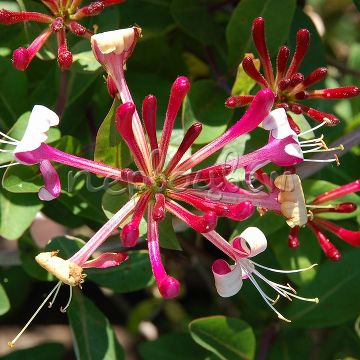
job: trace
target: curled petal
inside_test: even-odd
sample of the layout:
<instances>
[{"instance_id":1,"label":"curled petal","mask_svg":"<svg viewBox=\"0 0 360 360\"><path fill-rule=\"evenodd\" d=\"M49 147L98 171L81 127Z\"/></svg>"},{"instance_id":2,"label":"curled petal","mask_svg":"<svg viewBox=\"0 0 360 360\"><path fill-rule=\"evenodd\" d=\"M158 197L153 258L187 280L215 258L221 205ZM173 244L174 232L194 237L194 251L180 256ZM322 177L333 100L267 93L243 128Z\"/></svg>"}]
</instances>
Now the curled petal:
<instances>
[{"instance_id":1,"label":"curled petal","mask_svg":"<svg viewBox=\"0 0 360 360\"><path fill-rule=\"evenodd\" d=\"M267 249L267 240L264 234L261 230L256 227L249 227L243 231L238 237L236 237L231 241L234 248L240 252L242 257L253 257Z\"/></svg>"},{"instance_id":2,"label":"curled petal","mask_svg":"<svg viewBox=\"0 0 360 360\"><path fill-rule=\"evenodd\" d=\"M119 253L112 253L108 252L110 253L104 253L92 260L87 261L81 266L84 268L107 268L117 266L121 264L123 262L128 259L128 255L125 253L117 252Z\"/></svg>"},{"instance_id":3,"label":"curled petal","mask_svg":"<svg viewBox=\"0 0 360 360\"><path fill-rule=\"evenodd\" d=\"M276 139L283 139L288 136L292 135L296 136L296 133L291 129L286 112L283 108L279 108L270 112L270 114L263 120L262 125L263 123L263 128L270 131L272 136Z\"/></svg>"},{"instance_id":4,"label":"curled petal","mask_svg":"<svg viewBox=\"0 0 360 360\"><path fill-rule=\"evenodd\" d=\"M214 261L212 265L212 270L215 282L215 286L218 293L221 297L230 297L238 293L242 286L242 272L240 264L237 263L231 267L225 260L219 259Z\"/></svg>"},{"instance_id":5,"label":"curled petal","mask_svg":"<svg viewBox=\"0 0 360 360\"><path fill-rule=\"evenodd\" d=\"M14 150L14 154L24 152L31 151L39 148L41 144L47 140L48 135L47 133L51 126L55 126L59 124L59 118L56 113L44 106L40 105L35 105L30 115L27 127L23 136L20 142Z\"/></svg>"},{"instance_id":6,"label":"curled petal","mask_svg":"<svg viewBox=\"0 0 360 360\"><path fill-rule=\"evenodd\" d=\"M61 191L61 185L59 176L55 169L52 165L50 161L46 160L42 160L40 164L40 171L44 179L44 184L45 186L40 189L38 195L40 199L44 201L48 201L52 200L56 198L60 195Z\"/></svg>"}]
</instances>

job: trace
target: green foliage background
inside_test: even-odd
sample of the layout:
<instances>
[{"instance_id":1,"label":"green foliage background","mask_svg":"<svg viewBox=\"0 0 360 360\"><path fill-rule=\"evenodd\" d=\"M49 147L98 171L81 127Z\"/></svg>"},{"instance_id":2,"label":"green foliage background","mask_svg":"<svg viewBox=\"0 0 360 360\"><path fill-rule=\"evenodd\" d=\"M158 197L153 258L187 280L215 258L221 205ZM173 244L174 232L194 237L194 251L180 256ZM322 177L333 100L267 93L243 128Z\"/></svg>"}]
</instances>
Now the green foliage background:
<instances>
[{"instance_id":1,"label":"green foliage background","mask_svg":"<svg viewBox=\"0 0 360 360\"><path fill-rule=\"evenodd\" d=\"M116 269L90 270L82 291L76 291L67 315L74 347L68 348L58 342L47 342L5 354L1 343L2 359L144 359L172 360L181 359L271 359L360 359L360 282L359 250L330 237L343 253L341 263L334 263L324 258L313 235L306 231L301 233L301 248L292 251L287 245L288 228L280 218L268 214L239 223L222 220L218 230L226 237L237 235L250 224L260 227L267 235L270 245L267 251L257 258L257 262L274 268L292 269L318 263L318 267L289 279L279 276L279 281L291 281L299 290L299 296L320 297L320 304L281 301L278 309L293 321L290 325L277 319L250 283L245 283L238 295L228 299L219 298L212 283L211 263L220 254L191 230L174 233L169 217L162 227L161 243L169 272L183 282L181 297L173 300L162 300L155 290L143 238L137 251L131 252L129 260ZM331 87L350 84L360 86L359 1L341 0L238 0L128 0L120 5L107 8L100 16L88 20L88 28L98 24L100 32L139 24L144 33L127 64L126 78L138 109L145 94L155 94L158 100L158 128L161 132L171 83L179 74L191 78L192 88L183 108L183 117L178 119L171 146L176 150L184 130L196 119L205 125L195 147L208 143L224 131L242 112L226 109L223 104L234 83L238 65L245 53L254 51L250 32L252 20L260 15L266 19L266 33L272 58L280 45L286 43L294 50L295 33L299 28L306 27L311 31L311 47L301 69L305 76L317 67L329 65L329 74L324 85ZM59 129L51 132L50 141L63 150L123 167L130 163L129 153L111 125L114 108L106 90L102 69L94 59L88 42L69 36L70 49L74 52L74 64L66 76L65 108L58 98L61 74L54 59L55 43L49 43L25 73L17 71L11 65L11 51L30 42L39 29L34 24L0 26L0 129L18 138L22 133L33 104L41 104L63 113ZM46 203L40 202L36 194L42 184L35 167L13 167L6 171L0 193L0 235L8 241L17 241L17 247L10 258L5 250L0 250L0 330L24 324L52 286L50 278L35 264L34 257L41 250L31 237L29 227L39 211L71 230L74 237L58 237L51 240L45 249L60 249L63 257L71 256L86 238L79 229L87 227L96 231L127 197L107 191L88 192L83 178L79 177L72 192L68 190L68 168L57 166L62 182L63 192L59 199ZM359 146L355 147L341 158L341 167L328 166L306 180L306 194L310 199L327 189L359 178ZM359 134L360 116L360 98L316 103L318 109L334 113L343 120L339 126L325 130L328 142L350 133ZM240 154L252 150L265 141L263 132L257 131L241 138L228 150ZM66 317L55 309L47 310L31 325L67 323ZM0 1L0 6L17 10L19 4L29 10L40 9L39 1ZM339 220L341 224L351 229L359 229L359 211ZM160 334L156 340L148 341L140 330L145 323ZM310 13L316 14L325 27L323 37L319 36ZM118 250L119 243L116 237L106 246ZM245 82L237 91L247 91L254 85ZM126 336L116 336L112 326L121 329ZM92 186L101 185L101 180L91 176ZM354 194L351 200L360 205L360 197ZM1 154L0 165L9 159ZM58 301L66 301L66 293Z\"/></svg>"}]
</instances>

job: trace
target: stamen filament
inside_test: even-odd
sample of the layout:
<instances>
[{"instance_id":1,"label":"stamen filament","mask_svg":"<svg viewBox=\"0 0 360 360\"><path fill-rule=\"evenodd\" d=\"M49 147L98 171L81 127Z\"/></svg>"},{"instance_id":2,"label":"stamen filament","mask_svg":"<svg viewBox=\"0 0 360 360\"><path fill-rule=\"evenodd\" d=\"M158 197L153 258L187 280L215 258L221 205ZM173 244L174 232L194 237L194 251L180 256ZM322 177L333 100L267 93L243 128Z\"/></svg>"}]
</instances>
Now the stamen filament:
<instances>
[{"instance_id":1,"label":"stamen filament","mask_svg":"<svg viewBox=\"0 0 360 360\"><path fill-rule=\"evenodd\" d=\"M56 299L57 296L61 287L61 283L60 281L60 286L58 286L58 287L53 297L53 298L49 303L48 308L51 308Z\"/></svg>"},{"instance_id":2,"label":"stamen filament","mask_svg":"<svg viewBox=\"0 0 360 360\"><path fill-rule=\"evenodd\" d=\"M251 259L251 263L252 263L257 266L261 268L265 269L269 271L273 271L274 272L287 274L301 272L309 270L318 265L317 263L313 264L306 268L291 270L283 270L275 269L268 267L265 266L257 263L252 260Z\"/></svg>"},{"instance_id":3,"label":"stamen filament","mask_svg":"<svg viewBox=\"0 0 360 360\"><path fill-rule=\"evenodd\" d=\"M16 336L13 340L8 342L8 346L11 348L14 347L16 342L24 332L31 323L36 316L47 302L54 292L58 291L58 287L59 289L61 285L62 284L60 280L47 296L35 312L21 330Z\"/></svg>"},{"instance_id":4,"label":"stamen filament","mask_svg":"<svg viewBox=\"0 0 360 360\"><path fill-rule=\"evenodd\" d=\"M318 129L325 125L329 124L330 122L330 120L326 118L323 119L325 120L318 125L310 129L300 133L298 136L301 137L306 134Z\"/></svg>"},{"instance_id":5,"label":"stamen filament","mask_svg":"<svg viewBox=\"0 0 360 360\"><path fill-rule=\"evenodd\" d=\"M70 304L71 303L73 291L72 286L69 286L69 298L67 303L64 308L62 307L61 306L60 310L62 313L66 313L66 311Z\"/></svg>"},{"instance_id":6,"label":"stamen filament","mask_svg":"<svg viewBox=\"0 0 360 360\"><path fill-rule=\"evenodd\" d=\"M11 163L5 164L0 166L0 168L4 168L16 165L18 165L21 163L13 162Z\"/></svg>"},{"instance_id":7,"label":"stamen filament","mask_svg":"<svg viewBox=\"0 0 360 360\"><path fill-rule=\"evenodd\" d=\"M2 132L0 130L0 134L1 136L13 141L17 143L19 143L19 141Z\"/></svg>"}]
</instances>

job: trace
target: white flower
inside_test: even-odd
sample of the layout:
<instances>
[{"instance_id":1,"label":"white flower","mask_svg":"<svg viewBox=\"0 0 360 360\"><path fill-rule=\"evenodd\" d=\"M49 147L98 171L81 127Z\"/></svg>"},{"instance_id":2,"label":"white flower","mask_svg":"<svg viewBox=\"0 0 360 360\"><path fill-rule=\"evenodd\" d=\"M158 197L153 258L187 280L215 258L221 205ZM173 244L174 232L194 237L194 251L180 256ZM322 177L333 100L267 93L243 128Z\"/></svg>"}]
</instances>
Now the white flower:
<instances>
[{"instance_id":1,"label":"white flower","mask_svg":"<svg viewBox=\"0 0 360 360\"><path fill-rule=\"evenodd\" d=\"M14 154L18 153L31 151L36 149L40 147L40 145L46 141L48 137L47 133L51 126L55 126L59 124L59 118L57 114L51 110L44 106L40 105L35 105L30 115L27 127L24 134L22 138L17 145L13 152Z\"/></svg>"}]
</instances>

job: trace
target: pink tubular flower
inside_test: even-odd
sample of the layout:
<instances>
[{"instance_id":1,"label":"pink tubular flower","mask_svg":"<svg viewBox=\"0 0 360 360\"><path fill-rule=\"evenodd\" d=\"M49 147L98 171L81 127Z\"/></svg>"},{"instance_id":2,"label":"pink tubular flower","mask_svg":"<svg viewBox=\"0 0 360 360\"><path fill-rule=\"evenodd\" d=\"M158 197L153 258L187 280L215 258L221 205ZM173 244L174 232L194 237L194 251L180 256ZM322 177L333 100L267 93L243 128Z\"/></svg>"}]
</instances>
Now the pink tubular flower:
<instances>
[{"instance_id":1,"label":"pink tubular flower","mask_svg":"<svg viewBox=\"0 0 360 360\"><path fill-rule=\"evenodd\" d=\"M21 22L25 22L29 21L47 25L47 28L37 37L33 41L27 48L21 47L15 50L13 54L13 64L16 69L23 71L27 68L34 57L46 42L51 34L56 34L58 46L58 61L59 67L63 70L68 69L72 63L72 53L67 49L66 31L70 31L77 36L90 39L92 32L81 25L78 21L85 17L92 17L100 14L106 7L122 3L126 0L106 0L94 1L84 7L80 7L82 0L71 0L67 1L59 0L41 0L51 13L51 15L37 12L22 11L18 12L4 9L0 9L0 24L9 25Z\"/></svg>"},{"instance_id":2,"label":"pink tubular flower","mask_svg":"<svg viewBox=\"0 0 360 360\"><path fill-rule=\"evenodd\" d=\"M352 246L360 247L360 231L354 231L346 229L337 225L332 221L327 220L320 215L330 213L353 213L357 208L356 204L349 202L339 202L337 199L352 193L360 191L360 180L355 181L326 192L318 196L307 205L311 213L307 225L314 233L318 241L320 246L327 257L332 260L337 261L341 260L341 253L329 239L324 235L323 230L331 233ZM300 246L299 235L300 227L296 227L289 233L289 247L294 248Z\"/></svg>"},{"instance_id":3,"label":"pink tubular flower","mask_svg":"<svg viewBox=\"0 0 360 360\"><path fill-rule=\"evenodd\" d=\"M38 254L35 258L38 264L59 280L55 286L47 296L29 320L13 340L8 342L8 346L12 348L20 337L47 302L49 302L49 309L53 304L63 283L69 286L70 292L69 300L65 306L60 308L60 312L65 312L70 304L72 296L72 287L77 286L81 288L81 284L83 283L86 276L83 272L83 268L105 268L118 266L129 257L123 253L104 253L95 259L84 262L68 259L70 260L65 260L58 256L59 251L54 251L50 252L45 252Z\"/></svg>"},{"instance_id":4,"label":"pink tubular flower","mask_svg":"<svg viewBox=\"0 0 360 360\"><path fill-rule=\"evenodd\" d=\"M280 295L288 299L295 298L306 301L318 303L318 298L304 298L297 295L295 290L289 284L285 285L276 283L268 279L257 270L256 266L266 270L286 274L304 271L311 269L315 264L305 269L283 271L266 267L257 263L250 259L265 250L267 246L267 241L265 236L262 231L255 227L249 227L242 232L239 236L231 240L230 244L218 234L214 230L203 235L219 247L219 243L223 245L223 251L231 257L235 261L235 265L230 265L224 260L220 259L215 261L212 266L216 289L220 296L225 297L229 297L234 295L239 292L245 279L249 279L259 292L266 303L278 316L282 320L289 322L273 305L277 302ZM256 281L255 276L256 276L278 293L278 297L274 300L264 292Z\"/></svg>"},{"instance_id":5,"label":"pink tubular flower","mask_svg":"<svg viewBox=\"0 0 360 360\"><path fill-rule=\"evenodd\" d=\"M267 47L264 28L264 19L260 17L254 20L252 30L253 40L263 67L263 75L255 67L252 56L246 56L242 62L242 66L245 72L260 85L261 89L270 88L276 93L275 107L281 107L288 111L298 114L304 114L319 122L327 121L327 125L336 125L339 121L333 114L329 114L298 103L299 101L316 98L327 99L337 99L350 98L359 95L360 89L355 86L350 86L328 89L309 90L308 88L324 79L327 74L327 68L317 68L306 77L298 71L309 47L310 37L310 32L306 29L301 29L297 32L296 49L288 67L287 67L290 51L287 46L281 46L277 54L276 65L276 73L274 74L273 67ZM253 102L254 96L248 95L243 96L231 96L226 101L226 106L230 108L245 106ZM290 125L297 133L301 131L288 112L288 121Z\"/></svg>"}]
</instances>

